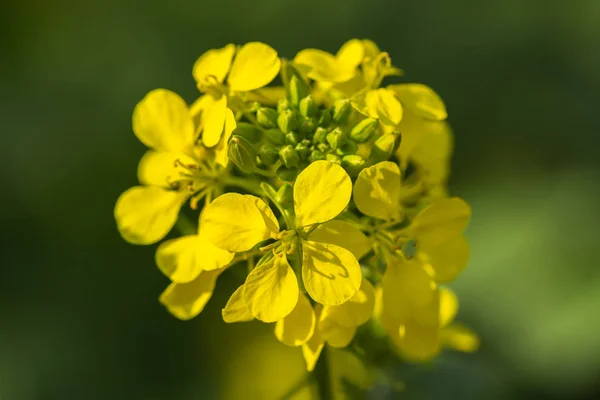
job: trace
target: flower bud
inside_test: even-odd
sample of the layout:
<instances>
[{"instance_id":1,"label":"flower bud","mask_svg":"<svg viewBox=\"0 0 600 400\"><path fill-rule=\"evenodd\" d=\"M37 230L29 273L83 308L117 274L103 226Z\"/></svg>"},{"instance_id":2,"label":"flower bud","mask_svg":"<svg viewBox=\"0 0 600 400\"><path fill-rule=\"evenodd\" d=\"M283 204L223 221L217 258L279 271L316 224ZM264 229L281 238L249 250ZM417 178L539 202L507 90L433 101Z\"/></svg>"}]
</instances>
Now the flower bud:
<instances>
[{"instance_id":1,"label":"flower bud","mask_svg":"<svg viewBox=\"0 0 600 400\"><path fill-rule=\"evenodd\" d=\"M316 115L318 111L318 106L316 102L312 97L313 96L308 95L300 100L299 107L301 115L307 118L312 117Z\"/></svg>"},{"instance_id":2,"label":"flower bud","mask_svg":"<svg viewBox=\"0 0 600 400\"><path fill-rule=\"evenodd\" d=\"M323 153L324 155L329 149L329 145L326 143L321 143L317 145L317 149Z\"/></svg>"},{"instance_id":3,"label":"flower bud","mask_svg":"<svg viewBox=\"0 0 600 400\"><path fill-rule=\"evenodd\" d=\"M296 75L291 77L288 88L289 92L289 99L292 105L299 105L302 98L306 97L309 93L309 88L302 78Z\"/></svg>"},{"instance_id":4,"label":"flower bud","mask_svg":"<svg viewBox=\"0 0 600 400\"><path fill-rule=\"evenodd\" d=\"M401 139L401 135L400 132L394 131L385 134L378 138L375 142L371 150L369 161L372 165L373 164L383 161L388 160L395 151L400 143Z\"/></svg>"},{"instance_id":5,"label":"flower bud","mask_svg":"<svg viewBox=\"0 0 600 400\"><path fill-rule=\"evenodd\" d=\"M278 100L277 107L277 111L278 113L282 113L284 111L292 109L292 106L288 100L284 98L285 99L282 99Z\"/></svg>"},{"instance_id":6,"label":"flower bud","mask_svg":"<svg viewBox=\"0 0 600 400\"><path fill-rule=\"evenodd\" d=\"M269 108L265 107L261 107L256 114L257 121L262 127L266 129L275 128L277 125L277 120L278 114L276 110Z\"/></svg>"},{"instance_id":7,"label":"flower bud","mask_svg":"<svg viewBox=\"0 0 600 400\"><path fill-rule=\"evenodd\" d=\"M369 139L378 128L378 120L371 118L366 118L360 122L352 129L350 133L350 137L354 140L359 143L363 143L369 140Z\"/></svg>"},{"instance_id":8,"label":"flower bud","mask_svg":"<svg viewBox=\"0 0 600 400\"><path fill-rule=\"evenodd\" d=\"M249 142L254 144L260 142L262 138L262 133L261 129L249 123L243 122L238 122L236 127L232 133L232 134L245 139Z\"/></svg>"},{"instance_id":9,"label":"flower bud","mask_svg":"<svg viewBox=\"0 0 600 400\"><path fill-rule=\"evenodd\" d=\"M285 144L285 134L280 130L276 128L275 128L265 131L265 139L270 143L276 146L281 146Z\"/></svg>"},{"instance_id":10,"label":"flower bud","mask_svg":"<svg viewBox=\"0 0 600 400\"><path fill-rule=\"evenodd\" d=\"M300 132L305 134L309 134L315 131L317 124L314 118L303 118L303 119L300 125L299 130Z\"/></svg>"},{"instance_id":11,"label":"flower bud","mask_svg":"<svg viewBox=\"0 0 600 400\"><path fill-rule=\"evenodd\" d=\"M277 162L279 158L279 154L277 148L272 145L273 144L268 143L264 143L259 150L258 155L260 160L267 166L271 166Z\"/></svg>"},{"instance_id":12,"label":"flower bud","mask_svg":"<svg viewBox=\"0 0 600 400\"><path fill-rule=\"evenodd\" d=\"M298 128L298 121L297 116L295 112L291 110L285 110L279 114L277 121L278 125L282 132L287 133L294 130Z\"/></svg>"},{"instance_id":13,"label":"flower bud","mask_svg":"<svg viewBox=\"0 0 600 400\"><path fill-rule=\"evenodd\" d=\"M366 165L366 161L361 157L357 155L347 155L341 158L341 165L348 174L352 177L356 177L362 170Z\"/></svg>"},{"instance_id":14,"label":"flower bud","mask_svg":"<svg viewBox=\"0 0 600 400\"><path fill-rule=\"evenodd\" d=\"M250 175L256 168L256 153L251 144L244 138L236 135L232 135L228 143L228 154L229 160L243 172Z\"/></svg>"},{"instance_id":15,"label":"flower bud","mask_svg":"<svg viewBox=\"0 0 600 400\"><path fill-rule=\"evenodd\" d=\"M336 149L340 147L345 144L347 140L346 136L340 128L338 127L333 130L327 134L326 139L329 144L331 148Z\"/></svg>"},{"instance_id":16,"label":"flower bud","mask_svg":"<svg viewBox=\"0 0 600 400\"><path fill-rule=\"evenodd\" d=\"M276 176L283 181L288 182L293 182L296 178L298 174L298 169L294 168L280 167L277 171Z\"/></svg>"},{"instance_id":17,"label":"flower bud","mask_svg":"<svg viewBox=\"0 0 600 400\"><path fill-rule=\"evenodd\" d=\"M326 158L324 154L319 150L316 149L312 151L308 158L308 161L312 163L312 162L320 160L324 160Z\"/></svg>"},{"instance_id":18,"label":"flower bud","mask_svg":"<svg viewBox=\"0 0 600 400\"><path fill-rule=\"evenodd\" d=\"M301 159L302 160L306 160L310 154L311 152L310 145L310 141L306 140L302 140L302 142L298 143L295 147L295 149L298 153Z\"/></svg>"},{"instance_id":19,"label":"flower bud","mask_svg":"<svg viewBox=\"0 0 600 400\"><path fill-rule=\"evenodd\" d=\"M331 124L332 118L331 112L328 110L322 110L319 114L319 116L317 122L319 126L323 127L327 127Z\"/></svg>"},{"instance_id":20,"label":"flower bud","mask_svg":"<svg viewBox=\"0 0 600 400\"><path fill-rule=\"evenodd\" d=\"M279 155L281 159L284 163L287 168L291 168L299 166L300 161L300 157L297 151L290 145L286 145L281 149L279 151Z\"/></svg>"},{"instance_id":21,"label":"flower bud","mask_svg":"<svg viewBox=\"0 0 600 400\"><path fill-rule=\"evenodd\" d=\"M357 143L352 140L347 140L346 143L336 150L336 154L343 156L348 155L352 155L356 153L358 149L358 147Z\"/></svg>"},{"instance_id":22,"label":"flower bud","mask_svg":"<svg viewBox=\"0 0 600 400\"><path fill-rule=\"evenodd\" d=\"M351 105L349 100L344 99L342 100L338 100L334 103L333 114L333 121L338 124L344 124L347 122L351 112Z\"/></svg>"},{"instance_id":23,"label":"flower bud","mask_svg":"<svg viewBox=\"0 0 600 400\"><path fill-rule=\"evenodd\" d=\"M313 139L314 142L321 143L325 143L328 132L325 128L321 127L318 127L315 132Z\"/></svg>"},{"instance_id":24,"label":"flower bud","mask_svg":"<svg viewBox=\"0 0 600 400\"><path fill-rule=\"evenodd\" d=\"M278 190L276 194L275 199L283 208L289 208L293 206L293 190L290 184L284 183Z\"/></svg>"},{"instance_id":25,"label":"flower bud","mask_svg":"<svg viewBox=\"0 0 600 400\"><path fill-rule=\"evenodd\" d=\"M334 163L339 164L337 165L341 164L341 158L338 156L334 154L327 154L326 156L326 160L327 160Z\"/></svg>"},{"instance_id":26,"label":"flower bud","mask_svg":"<svg viewBox=\"0 0 600 400\"><path fill-rule=\"evenodd\" d=\"M285 135L285 144L295 146L299 143L300 139L299 135L295 132L290 132Z\"/></svg>"}]
</instances>

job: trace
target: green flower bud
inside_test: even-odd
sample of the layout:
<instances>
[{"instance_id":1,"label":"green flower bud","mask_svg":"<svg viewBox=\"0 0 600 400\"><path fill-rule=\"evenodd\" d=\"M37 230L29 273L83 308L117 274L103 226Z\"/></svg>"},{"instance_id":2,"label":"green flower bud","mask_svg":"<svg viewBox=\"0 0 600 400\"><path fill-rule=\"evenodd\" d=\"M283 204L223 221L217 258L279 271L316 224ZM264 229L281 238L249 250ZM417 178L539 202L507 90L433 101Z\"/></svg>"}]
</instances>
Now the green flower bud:
<instances>
[{"instance_id":1,"label":"green flower bud","mask_svg":"<svg viewBox=\"0 0 600 400\"><path fill-rule=\"evenodd\" d=\"M318 144L317 147L318 150L325 154L329 149L329 145L325 143L320 143L322 144Z\"/></svg>"},{"instance_id":2,"label":"green flower bud","mask_svg":"<svg viewBox=\"0 0 600 400\"><path fill-rule=\"evenodd\" d=\"M306 97L309 93L309 88L305 81L300 77L296 75L291 77L288 88L289 92L289 99L292 105L299 105L302 98Z\"/></svg>"},{"instance_id":3,"label":"green flower bud","mask_svg":"<svg viewBox=\"0 0 600 400\"><path fill-rule=\"evenodd\" d=\"M318 106L316 102L312 97L313 96L308 95L300 100L299 107L301 115L307 118L312 117L316 115L318 111Z\"/></svg>"},{"instance_id":4,"label":"green flower bud","mask_svg":"<svg viewBox=\"0 0 600 400\"><path fill-rule=\"evenodd\" d=\"M279 150L279 155L281 159L284 163L287 168L292 168L298 166L300 162L300 157L297 151L290 145L287 145Z\"/></svg>"},{"instance_id":5,"label":"green flower bud","mask_svg":"<svg viewBox=\"0 0 600 400\"><path fill-rule=\"evenodd\" d=\"M277 121L279 128L285 133L298 129L298 122L297 115L294 111L290 110L285 110L279 114Z\"/></svg>"},{"instance_id":6,"label":"green flower bud","mask_svg":"<svg viewBox=\"0 0 600 400\"><path fill-rule=\"evenodd\" d=\"M293 207L293 190L290 184L284 183L278 190L276 194L275 199L283 208L289 208Z\"/></svg>"},{"instance_id":7,"label":"green flower bud","mask_svg":"<svg viewBox=\"0 0 600 400\"><path fill-rule=\"evenodd\" d=\"M258 154L260 160L267 166L271 166L277 162L279 158L279 153L276 147L269 143L264 143L260 148Z\"/></svg>"},{"instance_id":8,"label":"green flower bud","mask_svg":"<svg viewBox=\"0 0 600 400\"><path fill-rule=\"evenodd\" d=\"M312 162L320 160L324 160L326 158L324 153L318 150L313 150L308 158L308 161L312 163Z\"/></svg>"},{"instance_id":9,"label":"green flower bud","mask_svg":"<svg viewBox=\"0 0 600 400\"><path fill-rule=\"evenodd\" d=\"M303 139L303 141L299 143L295 146L295 150L297 151L299 155L302 160L306 160L309 156L311 152L310 146L310 142L309 140L307 145L307 141Z\"/></svg>"},{"instance_id":10,"label":"green flower bud","mask_svg":"<svg viewBox=\"0 0 600 400\"><path fill-rule=\"evenodd\" d=\"M317 125L316 121L312 118L304 118L301 123L299 128L300 132L305 134L309 134L315 131Z\"/></svg>"},{"instance_id":11,"label":"green flower bud","mask_svg":"<svg viewBox=\"0 0 600 400\"><path fill-rule=\"evenodd\" d=\"M328 133L326 137L327 141L331 147L331 148L336 149L342 146L346 143L347 139L346 136L340 128L338 127Z\"/></svg>"},{"instance_id":12,"label":"green flower bud","mask_svg":"<svg viewBox=\"0 0 600 400\"><path fill-rule=\"evenodd\" d=\"M229 160L243 172L249 174L255 170L256 166L256 153L251 144L244 138L236 135L232 135L228 143L228 154Z\"/></svg>"},{"instance_id":13,"label":"green flower bud","mask_svg":"<svg viewBox=\"0 0 600 400\"><path fill-rule=\"evenodd\" d=\"M292 105L290 103L287 99L279 99L277 105L277 112L280 113L284 112L284 111L292 109Z\"/></svg>"},{"instance_id":14,"label":"green flower bud","mask_svg":"<svg viewBox=\"0 0 600 400\"><path fill-rule=\"evenodd\" d=\"M283 181L288 182L293 182L296 178L298 174L298 169L294 168L280 167L277 171L276 176Z\"/></svg>"},{"instance_id":15,"label":"green flower bud","mask_svg":"<svg viewBox=\"0 0 600 400\"><path fill-rule=\"evenodd\" d=\"M349 100L344 99L342 100L338 100L334 103L333 112L333 121L338 124L344 124L347 122L351 112L351 105Z\"/></svg>"},{"instance_id":16,"label":"green flower bud","mask_svg":"<svg viewBox=\"0 0 600 400\"><path fill-rule=\"evenodd\" d=\"M241 137L245 139L249 142L255 144L261 141L262 137L262 130L259 128L249 123L243 122L238 122L236 127L232 133L234 135Z\"/></svg>"},{"instance_id":17,"label":"green flower bud","mask_svg":"<svg viewBox=\"0 0 600 400\"><path fill-rule=\"evenodd\" d=\"M269 108L265 107L261 107L256 114L257 121L263 128L268 129L277 127L277 122L278 114L276 110Z\"/></svg>"},{"instance_id":18,"label":"green flower bud","mask_svg":"<svg viewBox=\"0 0 600 400\"><path fill-rule=\"evenodd\" d=\"M399 146L401 140L401 136L400 132L394 131L383 135L376 140L371 150L369 161L372 165L373 164L383 161L388 160Z\"/></svg>"},{"instance_id":19,"label":"green flower bud","mask_svg":"<svg viewBox=\"0 0 600 400\"><path fill-rule=\"evenodd\" d=\"M331 124L332 120L332 116L330 111L328 110L322 110L319 114L319 116L317 122L319 126L323 127L327 127Z\"/></svg>"},{"instance_id":20,"label":"green flower bud","mask_svg":"<svg viewBox=\"0 0 600 400\"><path fill-rule=\"evenodd\" d=\"M336 150L336 154L343 156L348 155L352 155L356 153L358 149L358 145L352 140L347 140L347 142L341 147L337 149Z\"/></svg>"},{"instance_id":21,"label":"green flower bud","mask_svg":"<svg viewBox=\"0 0 600 400\"><path fill-rule=\"evenodd\" d=\"M345 155L341 160L341 165L351 177L356 177L362 170L366 165L366 161L361 157L357 155Z\"/></svg>"},{"instance_id":22,"label":"green flower bud","mask_svg":"<svg viewBox=\"0 0 600 400\"><path fill-rule=\"evenodd\" d=\"M334 163L339 164L337 165L341 164L341 158L338 156L334 154L327 154L326 156L326 160L327 160Z\"/></svg>"},{"instance_id":23,"label":"green flower bud","mask_svg":"<svg viewBox=\"0 0 600 400\"><path fill-rule=\"evenodd\" d=\"M270 143L276 146L281 146L285 144L285 134L280 130L276 128L275 128L265 131L265 139Z\"/></svg>"},{"instance_id":24,"label":"green flower bud","mask_svg":"<svg viewBox=\"0 0 600 400\"><path fill-rule=\"evenodd\" d=\"M316 142L321 143L325 143L328 132L325 128L319 127L318 127L315 132L313 139Z\"/></svg>"},{"instance_id":25,"label":"green flower bud","mask_svg":"<svg viewBox=\"0 0 600 400\"><path fill-rule=\"evenodd\" d=\"M350 137L354 140L359 143L363 143L369 140L369 139L378 128L378 120L371 118L366 118L360 122L354 127L350 133Z\"/></svg>"},{"instance_id":26,"label":"green flower bud","mask_svg":"<svg viewBox=\"0 0 600 400\"><path fill-rule=\"evenodd\" d=\"M285 144L295 146L300 142L300 138L298 134L295 132L290 132L285 135Z\"/></svg>"}]
</instances>

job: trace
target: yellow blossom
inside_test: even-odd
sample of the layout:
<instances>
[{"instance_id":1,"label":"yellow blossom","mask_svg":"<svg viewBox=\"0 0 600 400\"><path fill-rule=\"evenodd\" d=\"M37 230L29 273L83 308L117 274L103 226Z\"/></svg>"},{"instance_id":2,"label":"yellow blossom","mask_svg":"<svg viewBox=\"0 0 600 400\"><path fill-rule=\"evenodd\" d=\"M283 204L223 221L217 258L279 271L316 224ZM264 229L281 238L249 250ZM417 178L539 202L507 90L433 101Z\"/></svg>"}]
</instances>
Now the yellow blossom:
<instances>
[{"instance_id":1,"label":"yellow blossom","mask_svg":"<svg viewBox=\"0 0 600 400\"><path fill-rule=\"evenodd\" d=\"M141 186L136 186L124 192L117 201L114 213L119 231L125 240L135 244L150 244L161 240L171 229L176 221L180 209L189 197L195 196L194 203L210 191L220 170L206 154L205 150L197 146L194 125L188 106L182 98L175 93L164 89L156 89L147 94L136 107L133 116L133 131L140 141L150 148L139 163L138 176ZM235 120L229 111L225 130L231 132L235 127Z\"/></svg>"},{"instance_id":2,"label":"yellow blossom","mask_svg":"<svg viewBox=\"0 0 600 400\"><path fill-rule=\"evenodd\" d=\"M239 96L245 92L250 92L263 87L270 83L279 73L281 62L276 51L268 45L258 42L250 42L237 49L235 45L230 44L220 49L209 50L198 58L193 68L193 75L200 91L206 94L199 99L194 111L201 114L202 143L209 148L215 146L220 142L225 126L227 110L240 111L235 102L244 101Z\"/></svg>"}]
</instances>

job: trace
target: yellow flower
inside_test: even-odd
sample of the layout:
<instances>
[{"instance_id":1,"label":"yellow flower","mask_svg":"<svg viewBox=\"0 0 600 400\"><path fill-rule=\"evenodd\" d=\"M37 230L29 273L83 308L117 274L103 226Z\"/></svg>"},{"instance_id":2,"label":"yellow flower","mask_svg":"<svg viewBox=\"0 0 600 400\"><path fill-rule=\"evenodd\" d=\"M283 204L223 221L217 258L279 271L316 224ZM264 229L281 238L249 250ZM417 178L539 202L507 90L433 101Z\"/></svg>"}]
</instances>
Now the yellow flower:
<instances>
[{"instance_id":1,"label":"yellow flower","mask_svg":"<svg viewBox=\"0 0 600 400\"><path fill-rule=\"evenodd\" d=\"M198 58L193 68L193 75L200 91L207 94L200 98L194 108L194 113L201 113L201 127L203 144L208 147L214 147L220 142L222 134L225 129L227 110L238 111L240 107L237 103L241 102L240 94L262 88L271 82L279 73L281 62L276 51L268 45L258 42L250 42L236 50L236 45L230 44L220 49L209 50ZM271 92L265 92L263 96L268 96Z\"/></svg>"},{"instance_id":2,"label":"yellow flower","mask_svg":"<svg viewBox=\"0 0 600 400\"><path fill-rule=\"evenodd\" d=\"M288 261L288 256L293 255L296 263L300 264L304 286L312 299L322 304L332 306L342 304L355 295L361 284L361 271L355 256L345 248L323 241L314 240L310 233L320 224L326 224L344 210L351 197L351 181L343 169L337 165L326 161L318 161L309 165L296 179L293 194L295 215L292 226L280 233L278 222L271 210L261 199L253 196L230 193L222 195L206 207L200 222L210 234L210 239L216 246L232 252L245 252L266 239L277 239L275 243L269 246L272 250L249 274L243 286L241 298L248 308L252 316L264 322L273 322L281 320L290 314L298 304L299 290L296 276ZM356 230L348 225L347 230ZM323 240L323 232L318 238Z\"/></svg>"},{"instance_id":3,"label":"yellow flower","mask_svg":"<svg viewBox=\"0 0 600 400\"><path fill-rule=\"evenodd\" d=\"M209 193L216 178L219 174L219 169L206 155L206 151L196 145L196 137L193 120L186 102L175 93L164 89L156 89L147 94L136 106L133 116L133 130L138 139L151 149L141 158L138 168L138 179L142 185L133 187L124 192L117 201L114 212L118 228L124 239L133 244L150 244L161 240L171 229L176 221L180 209L187 199L193 196L192 204ZM235 120L232 113L228 110L225 130L230 133L235 127ZM216 153L217 159L223 158L223 154Z\"/></svg>"},{"instance_id":4,"label":"yellow flower","mask_svg":"<svg viewBox=\"0 0 600 400\"><path fill-rule=\"evenodd\" d=\"M380 51L375 43L366 39L352 39L344 44L335 55L318 49L306 49L299 52L293 61L307 77L318 82L319 90L327 92L332 98L349 97L367 88L376 88L385 76L396 75L401 75L402 71L392 66L391 61L388 54Z\"/></svg>"},{"instance_id":5,"label":"yellow flower","mask_svg":"<svg viewBox=\"0 0 600 400\"><path fill-rule=\"evenodd\" d=\"M155 259L157 266L172 282L160 296L160 302L177 318L185 320L191 319L201 312L212 295L217 277L228 267L234 258L234 254L216 247L207 240L207 231L201 227L198 234L185 236L163 242L157 249Z\"/></svg>"},{"instance_id":6,"label":"yellow flower","mask_svg":"<svg viewBox=\"0 0 600 400\"><path fill-rule=\"evenodd\" d=\"M436 288L427 284L426 280L419 280L420 284L412 286L412 294L420 293L420 303L415 304L414 299L405 295L399 298L398 294L408 292L397 286L402 282L396 279L393 287L389 286L389 282L385 282L376 292L376 315L402 357L410 361L419 362L426 361L434 357L445 347L464 352L472 352L478 349L479 343L477 335L464 325L453 322L458 310L458 300L453 292L447 288ZM406 265L395 265L396 272L407 278L406 271L410 268ZM408 303L412 306L404 307L404 314L397 312L398 304L404 305ZM424 292L428 294L423 297Z\"/></svg>"}]
</instances>

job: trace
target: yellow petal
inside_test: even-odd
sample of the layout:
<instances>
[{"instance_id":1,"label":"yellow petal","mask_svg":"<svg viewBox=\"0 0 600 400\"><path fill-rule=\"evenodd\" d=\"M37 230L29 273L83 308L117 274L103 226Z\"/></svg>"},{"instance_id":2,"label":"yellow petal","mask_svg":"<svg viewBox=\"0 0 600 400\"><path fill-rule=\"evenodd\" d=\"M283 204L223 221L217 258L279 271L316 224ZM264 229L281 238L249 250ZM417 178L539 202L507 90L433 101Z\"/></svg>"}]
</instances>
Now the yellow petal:
<instances>
[{"instance_id":1,"label":"yellow petal","mask_svg":"<svg viewBox=\"0 0 600 400\"><path fill-rule=\"evenodd\" d=\"M324 312L321 315L318 326L322 338L331 346L337 348L343 348L348 346L354 337L356 332L356 327L344 327L337 324Z\"/></svg>"},{"instance_id":2,"label":"yellow petal","mask_svg":"<svg viewBox=\"0 0 600 400\"><path fill-rule=\"evenodd\" d=\"M182 320L188 320L199 314L204 308L213 293L217 277L224 270L202 271L197 278L188 283L172 283L160 296L159 300L173 315Z\"/></svg>"},{"instance_id":3,"label":"yellow petal","mask_svg":"<svg viewBox=\"0 0 600 400\"><path fill-rule=\"evenodd\" d=\"M206 107L201 115L203 128L202 139L203 144L207 147L215 147L219 142L224 129L227 116L227 96L222 96L218 99L216 99L211 96L207 102Z\"/></svg>"},{"instance_id":4,"label":"yellow petal","mask_svg":"<svg viewBox=\"0 0 600 400\"><path fill-rule=\"evenodd\" d=\"M462 199L457 197L453 197L439 200L420 211L411 223L410 230L415 236L420 237L427 235L432 243L436 239L443 240L445 236L449 235L460 234L465 230L471 215L471 207Z\"/></svg>"},{"instance_id":5,"label":"yellow petal","mask_svg":"<svg viewBox=\"0 0 600 400\"><path fill-rule=\"evenodd\" d=\"M459 304L458 303L458 299L454 292L448 288L442 287L444 288L440 288L440 301L439 324L443 327L449 325L454 319L457 313Z\"/></svg>"},{"instance_id":6,"label":"yellow petal","mask_svg":"<svg viewBox=\"0 0 600 400\"><path fill-rule=\"evenodd\" d=\"M236 128L236 122L235 117L231 109L227 108L225 116L225 125L223 135L218 144L215 148L215 161L223 167L227 167L228 163L228 142L234 129Z\"/></svg>"},{"instance_id":7,"label":"yellow petal","mask_svg":"<svg viewBox=\"0 0 600 400\"><path fill-rule=\"evenodd\" d=\"M344 248L350 251L355 257L358 260L371 250L372 244L371 240L364 235L360 230L349 223L341 220L332 220L319 225L309 236L309 240L319 242L333 244Z\"/></svg>"},{"instance_id":8,"label":"yellow petal","mask_svg":"<svg viewBox=\"0 0 600 400\"><path fill-rule=\"evenodd\" d=\"M400 182L400 168L394 163L389 161L385 161L364 169L359 174L354 186L353 194L354 201L358 209L364 214L385 220L392 220L399 219L401 215L400 196L401 185Z\"/></svg>"},{"instance_id":9,"label":"yellow petal","mask_svg":"<svg viewBox=\"0 0 600 400\"><path fill-rule=\"evenodd\" d=\"M254 317L264 322L275 322L284 318L293 311L298 301L299 291L297 279L285 256L277 255L269 262L255 268L248 276L244 285L243 297L251 312Z\"/></svg>"},{"instance_id":10,"label":"yellow petal","mask_svg":"<svg viewBox=\"0 0 600 400\"><path fill-rule=\"evenodd\" d=\"M480 342L479 337L469 328L461 324L454 323L442 329L440 333L442 343L447 347L464 352L474 352L479 348Z\"/></svg>"},{"instance_id":11,"label":"yellow petal","mask_svg":"<svg viewBox=\"0 0 600 400\"><path fill-rule=\"evenodd\" d=\"M147 146L156 150L178 153L186 153L190 150L194 143L195 131L193 122L187 104L180 96L173 92L165 89L155 89L147 94L136 106L133 115L133 130L138 139Z\"/></svg>"},{"instance_id":12,"label":"yellow petal","mask_svg":"<svg viewBox=\"0 0 600 400\"><path fill-rule=\"evenodd\" d=\"M339 62L347 69L353 69L358 67L362 61L365 55L364 47L361 40L357 39L351 39L342 45L342 46L338 51L336 55Z\"/></svg>"},{"instance_id":13,"label":"yellow petal","mask_svg":"<svg viewBox=\"0 0 600 400\"><path fill-rule=\"evenodd\" d=\"M194 64L192 73L200 90L202 90L204 86L217 83L222 83L229 70L235 51L235 45L229 44L224 47L219 49L211 49L200 56Z\"/></svg>"},{"instance_id":14,"label":"yellow petal","mask_svg":"<svg viewBox=\"0 0 600 400\"><path fill-rule=\"evenodd\" d=\"M299 174L294 185L294 206L296 217L296 226L301 227L324 222L334 218L345 209L351 197L352 185L350 178L343 168L336 164L323 160L313 162Z\"/></svg>"},{"instance_id":15,"label":"yellow petal","mask_svg":"<svg viewBox=\"0 0 600 400\"><path fill-rule=\"evenodd\" d=\"M342 304L355 295L361 285L362 277L360 266L358 262L351 252L339 246L319 242L305 241L302 246L303 258L302 273L304 284L310 296L316 301L324 305L334 306Z\"/></svg>"},{"instance_id":16,"label":"yellow petal","mask_svg":"<svg viewBox=\"0 0 600 400\"><path fill-rule=\"evenodd\" d=\"M392 92L384 88L379 88L381 89L370 90L364 93L354 96L352 100L352 104L355 109L364 115L374 118L378 118L383 123L390 126L398 125L402 119L403 113L402 105Z\"/></svg>"},{"instance_id":17,"label":"yellow petal","mask_svg":"<svg viewBox=\"0 0 600 400\"><path fill-rule=\"evenodd\" d=\"M400 333L399 337L392 337L394 342L407 360L417 362L423 362L431 359L439 353L440 349L440 338L439 331L436 326L430 327L421 326L413 321L409 321L408 323L400 327L399 331Z\"/></svg>"},{"instance_id":18,"label":"yellow petal","mask_svg":"<svg viewBox=\"0 0 600 400\"><path fill-rule=\"evenodd\" d=\"M142 185L157 186L165 188L171 188L170 183L176 183L180 178L180 174L181 170L174 164L178 160L187 165L191 164L195 166L196 162L192 158L184 154L160 152L152 150L148 150L143 156L138 165L138 179Z\"/></svg>"},{"instance_id":19,"label":"yellow petal","mask_svg":"<svg viewBox=\"0 0 600 400\"><path fill-rule=\"evenodd\" d=\"M416 307L424 307L431 303L434 299L436 288L435 284L419 262L412 260L408 261L392 260L388 265L382 281L382 300L384 308L388 318L398 323L402 323L407 321Z\"/></svg>"},{"instance_id":20,"label":"yellow petal","mask_svg":"<svg viewBox=\"0 0 600 400\"><path fill-rule=\"evenodd\" d=\"M359 291L345 303L337 306L325 306L323 313L325 315L338 325L347 328L356 327L367 322L373 313L375 299L374 290L370 282L363 278Z\"/></svg>"},{"instance_id":21,"label":"yellow petal","mask_svg":"<svg viewBox=\"0 0 600 400\"><path fill-rule=\"evenodd\" d=\"M223 320L227 323L242 322L249 321L254 319L248 307L243 298L243 284L234 292L228 301L226 305L222 310L222 314Z\"/></svg>"},{"instance_id":22,"label":"yellow petal","mask_svg":"<svg viewBox=\"0 0 600 400\"><path fill-rule=\"evenodd\" d=\"M289 346L299 346L304 344L310 339L314 332L316 324L316 317L311 304L307 297L303 293L298 297L298 302L294 310L283 319L278 321L275 326L275 335L279 341Z\"/></svg>"},{"instance_id":23,"label":"yellow petal","mask_svg":"<svg viewBox=\"0 0 600 400\"><path fill-rule=\"evenodd\" d=\"M157 249L155 255L155 261L159 269L174 282L181 283L186 283L195 279L202 270L196 247L200 242L198 236L194 234L172 239L162 243Z\"/></svg>"},{"instance_id":24,"label":"yellow petal","mask_svg":"<svg viewBox=\"0 0 600 400\"><path fill-rule=\"evenodd\" d=\"M280 229L278 221L271 209L263 200L255 196L249 195L244 196L252 201L262 214L265 224L270 231L275 233L280 231Z\"/></svg>"},{"instance_id":25,"label":"yellow petal","mask_svg":"<svg viewBox=\"0 0 600 400\"><path fill-rule=\"evenodd\" d=\"M393 91L400 100L404 106L423 118L440 121L447 118L447 112L444 104L438 94L429 87L425 85L416 83L404 84L391 85L386 88Z\"/></svg>"},{"instance_id":26,"label":"yellow petal","mask_svg":"<svg viewBox=\"0 0 600 400\"><path fill-rule=\"evenodd\" d=\"M280 86L271 86L269 87L265 87L246 93L246 99L248 102L252 102L256 101L260 103L265 106L273 106L277 105L278 100L282 99L286 97L286 92L284 87Z\"/></svg>"},{"instance_id":27,"label":"yellow petal","mask_svg":"<svg viewBox=\"0 0 600 400\"><path fill-rule=\"evenodd\" d=\"M351 79L355 76L356 72L354 68L348 68L333 55L324 51L316 49L306 49L299 52L294 59L294 64L297 64L301 69L306 71L307 76L311 79L321 82L326 82L339 83L347 81Z\"/></svg>"},{"instance_id":28,"label":"yellow petal","mask_svg":"<svg viewBox=\"0 0 600 400\"><path fill-rule=\"evenodd\" d=\"M421 134L421 138L409 154L412 160L423 172L425 181L432 184L439 183L445 183L450 171L450 161L453 149L453 139L451 130L448 124L444 122L429 122L424 124L425 128L420 130ZM399 129L403 134L402 140L404 141L405 137L405 131L400 128ZM403 118L401 125L405 122Z\"/></svg>"},{"instance_id":29,"label":"yellow petal","mask_svg":"<svg viewBox=\"0 0 600 400\"><path fill-rule=\"evenodd\" d=\"M306 365L307 371L313 371L320 355L324 347L324 341L322 338L318 328L315 328L314 332L308 342L302 345L302 352ZM322 307L320 304L317 304L314 310L317 322L320 318Z\"/></svg>"},{"instance_id":30,"label":"yellow petal","mask_svg":"<svg viewBox=\"0 0 600 400\"><path fill-rule=\"evenodd\" d=\"M233 91L249 91L261 88L267 85L276 77L280 70L281 62L276 51L268 45L258 42L251 42L242 46L239 50L232 65L228 80L229 87Z\"/></svg>"},{"instance_id":31,"label":"yellow petal","mask_svg":"<svg viewBox=\"0 0 600 400\"><path fill-rule=\"evenodd\" d=\"M151 244L160 240L171 230L177 219L181 207L188 197L188 193L164 189L153 186L135 186L122 193L116 203L114 213L119 231L124 239L133 244Z\"/></svg>"},{"instance_id":32,"label":"yellow petal","mask_svg":"<svg viewBox=\"0 0 600 400\"><path fill-rule=\"evenodd\" d=\"M233 252L241 252L249 250L258 243L269 238L274 231L270 230L263 213L256 205L256 201L263 202L259 199L253 200L252 196L235 193L226 193L216 199L205 208L200 218L200 225L215 246Z\"/></svg>"},{"instance_id":33,"label":"yellow petal","mask_svg":"<svg viewBox=\"0 0 600 400\"><path fill-rule=\"evenodd\" d=\"M470 247L466 238L461 235L444 234L443 229L438 236L433 233L422 236L418 242L419 250L419 255L430 264L435 274L435 280L438 282L448 282L453 280L464 270L468 263L470 255Z\"/></svg>"}]
</instances>

